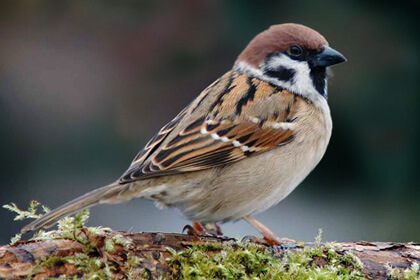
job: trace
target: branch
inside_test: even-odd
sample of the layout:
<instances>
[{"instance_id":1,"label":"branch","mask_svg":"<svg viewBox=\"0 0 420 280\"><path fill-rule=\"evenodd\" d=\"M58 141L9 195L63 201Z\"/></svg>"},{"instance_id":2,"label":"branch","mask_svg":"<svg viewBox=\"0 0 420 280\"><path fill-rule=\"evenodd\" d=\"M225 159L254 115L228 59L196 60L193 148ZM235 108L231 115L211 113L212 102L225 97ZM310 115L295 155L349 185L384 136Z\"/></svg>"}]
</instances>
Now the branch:
<instances>
[{"instance_id":1,"label":"branch","mask_svg":"<svg viewBox=\"0 0 420 280\"><path fill-rule=\"evenodd\" d=\"M240 279L246 277L260 279L307 279L325 276L321 279L393 279L419 279L420 243L358 242L330 243L326 244L310 243L302 244L292 243L282 247L268 247L261 245L234 242L230 239L169 233L133 233L102 230L93 231L88 228L80 228L73 237L61 238L53 237L49 238L44 234L44 238L27 241L19 241L15 244L0 247L0 278L10 279L54 277L64 276L88 279L155 279L159 278L176 279Z\"/></svg>"}]
</instances>

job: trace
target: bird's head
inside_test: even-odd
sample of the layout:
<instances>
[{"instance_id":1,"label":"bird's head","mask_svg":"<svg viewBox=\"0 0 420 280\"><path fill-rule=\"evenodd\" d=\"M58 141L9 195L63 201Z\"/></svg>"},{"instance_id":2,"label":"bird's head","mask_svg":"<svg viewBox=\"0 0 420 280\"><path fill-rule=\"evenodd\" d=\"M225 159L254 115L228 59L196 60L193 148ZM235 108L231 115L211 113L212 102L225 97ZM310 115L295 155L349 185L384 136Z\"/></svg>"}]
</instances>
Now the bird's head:
<instances>
[{"instance_id":1,"label":"bird's head","mask_svg":"<svg viewBox=\"0 0 420 280\"><path fill-rule=\"evenodd\" d=\"M259 78L311 99L318 98L319 95L326 97L327 91L327 67L346 61L346 59L342 54L330 47L326 39L316 31L303 25L289 23L272 26L267 30L259 34L253 39L239 56L235 63L234 68L240 71L246 72Z\"/></svg>"}]
</instances>

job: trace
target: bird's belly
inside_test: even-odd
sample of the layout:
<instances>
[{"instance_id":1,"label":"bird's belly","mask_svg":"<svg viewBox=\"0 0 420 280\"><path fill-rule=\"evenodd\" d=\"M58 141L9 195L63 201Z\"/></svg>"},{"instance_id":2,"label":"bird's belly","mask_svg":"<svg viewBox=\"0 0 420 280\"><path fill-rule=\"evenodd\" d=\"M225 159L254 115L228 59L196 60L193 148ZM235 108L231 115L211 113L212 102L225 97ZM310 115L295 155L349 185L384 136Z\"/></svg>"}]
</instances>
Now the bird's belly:
<instances>
[{"instance_id":1,"label":"bird's belly","mask_svg":"<svg viewBox=\"0 0 420 280\"><path fill-rule=\"evenodd\" d=\"M304 143L298 140L286 145L222 168L200 171L200 176L178 175L171 176L170 180L161 182L156 186L147 191L142 195L157 201L162 205L173 206L181 210L184 215L192 220L203 222L221 222L239 219L247 215L265 210L283 199L294 190L297 186L312 170L319 162L326 150L328 139L319 139L310 143Z\"/></svg>"},{"instance_id":2,"label":"bird's belly","mask_svg":"<svg viewBox=\"0 0 420 280\"><path fill-rule=\"evenodd\" d=\"M209 199L206 206L202 207L203 212L202 218L217 221L235 220L256 212L261 212L278 203L293 191L315 167L323 156L326 147L318 147L315 149L309 149L304 145L293 145L281 147L268 152L254 157L247 162L245 161L232 166L226 170L226 176L220 176L221 179L215 182L209 193Z\"/></svg>"}]
</instances>

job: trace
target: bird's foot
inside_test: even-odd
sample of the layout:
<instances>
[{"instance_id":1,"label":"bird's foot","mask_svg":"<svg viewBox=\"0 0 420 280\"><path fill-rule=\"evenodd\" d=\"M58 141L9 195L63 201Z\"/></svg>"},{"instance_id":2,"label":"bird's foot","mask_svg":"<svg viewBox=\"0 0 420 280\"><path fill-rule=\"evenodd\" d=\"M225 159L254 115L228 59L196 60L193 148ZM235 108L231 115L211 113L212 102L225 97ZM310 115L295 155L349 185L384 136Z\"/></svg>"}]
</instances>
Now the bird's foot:
<instances>
[{"instance_id":1,"label":"bird's foot","mask_svg":"<svg viewBox=\"0 0 420 280\"><path fill-rule=\"evenodd\" d=\"M198 222L193 222L192 225L187 225L184 227L182 232L186 231L188 235L192 235L197 237L202 236L208 237L212 237L225 240L236 240L233 238L231 238L223 235L222 231L219 225L215 223L208 223L204 225Z\"/></svg>"},{"instance_id":2,"label":"bird's foot","mask_svg":"<svg viewBox=\"0 0 420 280\"><path fill-rule=\"evenodd\" d=\"M298 242L298 241L294 239L285 238L281 238L280 240L282 244L292 244L290 243L297 244Z\"/></svg>"},{"instance_id":3,"label":"bird's foot","mask_svg":"<svg viewBox=\"0 0 420 280\"><path fill-rule=\"evenodd\" d=\"M199 234L191 225L188 224L184 226L182 230L182 233L186 232L187 235L193 236L198 238Z\"/></svg>"},{"instance_id":4,"label":"bird's foot","mask_svg":"<svg viewBox=\"0 0 420 280\"><path fill-rule=\"evenodd\" d=\"M185 232L186 231L188 235L201 236L199 235L204 236L209 235L209 233L207 229L200 223L196 222L193 222L192 225L187 225L183 228L182 232Z\"/></svg>"},{"instance_id":5,"label":"bird's foot","mask_svg":"<svg viewBox=\"0 0 420 280\"><path fill-rule=\"evenodd\" d=\"M216 237L226 237L223 234L223 233L220 226L216 223L208 223L206 224L205 225L205 229L207 233L212 235Z\"/></svg>"},{"instance_id":6,"label":"bird's foot","mask_svg":"<svg viewBox=\"0 0 420 280\"><path fill-rule=\"evenodd\" d=\"M278 238L268 237L259 237L248 235L247 235L240 241L245 243L250 242L261 245L272 246L279 246L282 244L280 240Z\"/></svg>"},{"instance_id":7,"label":"bird's foot","mask_svg":"<svg viewBox=\"0 0 420 280\"><path fill-rule=\"evenodd\" d=\"M254 218L250 216L247 216L243 218L260 232L263 236L263 238L250 237L246 237L242 240L249 241L254 241L254 242L268 245L272 246L273 245L278 246L286 244L294 244L298 243L294 240L285 238L281 239L278 238L270 229L260 222ZM261 241L255 241L259 239Z\"/></svg>"},{"instance_id":8,"label":"bird's foot","mask_svg":"<svg viewBox=\"0 0 420 280\"><path fill-rule=\"evenodd\" d=\"M280 249L291 248L296 248L297 246L297 241L292 239L284 238L278 239L280 238L264 237L258 237L249 235L244 237L241 241L241 242L245 243L249 242L254 243L259 245L263 245L271 247L280 247Z\"/></svg>"}]
</instances>

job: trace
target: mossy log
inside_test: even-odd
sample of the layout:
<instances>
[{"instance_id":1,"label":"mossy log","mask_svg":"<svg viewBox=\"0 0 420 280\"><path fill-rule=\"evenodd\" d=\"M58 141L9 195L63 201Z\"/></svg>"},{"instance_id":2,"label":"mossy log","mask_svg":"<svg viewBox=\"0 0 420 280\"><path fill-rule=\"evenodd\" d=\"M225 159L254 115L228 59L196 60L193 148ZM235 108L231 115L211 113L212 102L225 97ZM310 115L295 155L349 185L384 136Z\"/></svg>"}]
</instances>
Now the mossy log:
<instances>
[{"instance_id":1,"label":"mossy log","mask_svg":"<svg viewBox=\"0 0 420 280\"><path fill-rule=\"evenodd\" d=\"M21 241L15 244L0 247L0 278L9 279L20 279L30 277L34 279L69 276L77 278L87 278L85 272L100 278L90 277L94 279L108 278L111 274L113 279L148 279L165 278L174 279L180 272L182 264L179 258L172 258L179 252L196 248L206 254L213 255L226 244L230 244L230 250L237 250L242 243L234 243L231 239L206 236L198 236L170 233L137 233L106 231L95 234L91 234L86 231L84 240L74 239L60 239ZM327 250L333 249L338 257L350 253L361 261L360 271L366 279L389 279L393 269L401 272L405 270L416 269L414 279L418 278L418 263L420 263L420 243L362 242L336 243ZM275 257L279 258L289 251L296 251L323 246L316 243L291 243L284 246L268 247L264 249ZM310 262L311 267L319 268L327 265L332 259L324 255L315 253ZM347 267L351 266L341 259L336 265ZM90 262L89 257L95 260ZM192 258L192 254L186 258ZM190 259L190 263L196 260Z\"/></svg>"}]
</instances>

